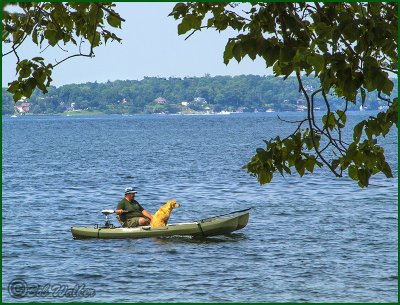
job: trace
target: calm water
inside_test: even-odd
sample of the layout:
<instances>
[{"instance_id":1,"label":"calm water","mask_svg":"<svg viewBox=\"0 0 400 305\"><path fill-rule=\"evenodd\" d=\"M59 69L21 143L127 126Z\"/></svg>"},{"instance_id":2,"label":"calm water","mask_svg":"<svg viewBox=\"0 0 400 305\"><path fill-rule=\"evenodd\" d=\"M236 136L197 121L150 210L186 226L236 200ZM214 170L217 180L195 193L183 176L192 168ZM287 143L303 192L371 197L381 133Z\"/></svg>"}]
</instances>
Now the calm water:
<instances>
[{"instance_id":1,"label":"calm water","mask_svg":"<svg viewBox=\"0 0 400 305\"><path fill-rule=\"evenodd\" d=\"M3 118L2 123L2 265L3 301L27 302L32 301L63 302L81 301L102 302L398 302L398 213L397 130L393 130L383 141L395 178L387 179L382 175L375 176L371 183L384 187L372 187L362 190L349 178L337 179L323 169L305 177L276 177L270 185L261 186L241 168L262 144L263 139L287 135L296 127L279 121L273 113L219 116L157 116L31 117ZM115 208L126 186L136 186L139 190L137 200L152 214L169 199L177 200L182 206L173 211L170 222L188 221L249 207L253 207L247 228L230 235L205 239L195 239L182 237L133 240L72 240L70 225L85 226L103 222L102 209ZM8 289L11 280L25 280L29 294L23 299L12 298ZM281 117L288 120L300 120L303 114L282 112ZM62 293L65 288L88 292L87 297ZM354 123L362 117L368 117L368 113L354 113L347 119ZM40 298L34 284L50 292Z\"/></svg>"}]
</instances>

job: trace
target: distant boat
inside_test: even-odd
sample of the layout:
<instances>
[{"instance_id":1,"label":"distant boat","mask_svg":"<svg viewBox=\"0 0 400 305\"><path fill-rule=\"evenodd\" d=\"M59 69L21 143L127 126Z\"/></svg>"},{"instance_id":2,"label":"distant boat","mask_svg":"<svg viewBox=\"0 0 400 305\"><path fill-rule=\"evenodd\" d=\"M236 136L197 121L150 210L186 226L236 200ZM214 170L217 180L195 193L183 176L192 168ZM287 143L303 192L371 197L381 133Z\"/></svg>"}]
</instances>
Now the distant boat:
<instances>
[{"instance_id":1,"label":"distant boat","mask_svg":"<svg viewBox=\"0 0 400 305\"><path fill-rule=\"evenodd\" d=\"M360 111L364 111L364 109L362 105L361 105L359 109Z\"/></svg>"},{"instance_id":2,"label":"distant boat","mask_svg":"<svg viewBox=\"0 0 400 305\"><path fill-rule=\"evenodd\" d=\"M14 118L18 117L15 113L14 115L10 116Z\"/></svg>"}]
</instances>

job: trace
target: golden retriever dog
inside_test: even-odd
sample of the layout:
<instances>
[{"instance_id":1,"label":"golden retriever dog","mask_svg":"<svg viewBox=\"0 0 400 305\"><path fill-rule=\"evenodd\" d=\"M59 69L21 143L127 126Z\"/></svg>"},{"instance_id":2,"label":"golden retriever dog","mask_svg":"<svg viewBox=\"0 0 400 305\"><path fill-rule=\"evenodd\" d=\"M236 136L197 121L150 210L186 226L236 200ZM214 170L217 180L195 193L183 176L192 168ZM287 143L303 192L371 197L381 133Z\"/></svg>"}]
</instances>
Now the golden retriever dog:
<instances>
[{"instance_id":1,"label":"golden retriever dog","mask_svg":"<svg viewBox=\"0 0 400 305\"><path fill-rule=\"evenodd\" d=\"M162 227L167 225L171 212L175 207L179 207L180 205L174 201L170 200L157 211L154 215L150 224L151 227Z\"/></svg>"}]
</instances>

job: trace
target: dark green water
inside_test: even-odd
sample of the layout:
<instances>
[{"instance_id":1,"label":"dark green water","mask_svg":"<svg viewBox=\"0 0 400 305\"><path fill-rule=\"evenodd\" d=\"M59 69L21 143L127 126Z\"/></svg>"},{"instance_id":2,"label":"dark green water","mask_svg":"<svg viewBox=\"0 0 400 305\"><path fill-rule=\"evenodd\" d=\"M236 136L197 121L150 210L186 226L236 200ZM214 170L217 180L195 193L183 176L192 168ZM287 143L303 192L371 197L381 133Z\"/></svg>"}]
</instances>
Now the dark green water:
<instances>
[{"instance_id":1,"label":"dark green water","mask_svg":"<svg viewBox=\"0 0 400 305\"><path fill-rule=\"evenodd\" d=\"M122 116L36 117L3 118L2 124L2 264L3 302L27 302L31 301L64 302L82 301L93 302L397 302L398 290L398 182L397 161L398 150L397 129L381 140L396 178L390 180L379 174L370 182L389 187L371 187L361 191L350 178L338 179L324 169L303 177L276 177L270 185L261 186L241 168L263 144L262 140L278 136L285 137L295 126L279 121L274 113L215 116ZM205 239L173 238L130 240L73 240L69 226L89 226L103 222L102 209L115 208L126 186L136 186L139 190L136 199L152 214L169 199L175 200L182 205L173 211L170 222L182 222L252 207L248 227L231 235ZM281 119L298 120L304 116L300 113L281 113ZM349 114L350 123L369 116L366 112ZM17 290L23 298L12 298ZM89 294L72 293L72 289Z\"/></svg>"}]
</instances>

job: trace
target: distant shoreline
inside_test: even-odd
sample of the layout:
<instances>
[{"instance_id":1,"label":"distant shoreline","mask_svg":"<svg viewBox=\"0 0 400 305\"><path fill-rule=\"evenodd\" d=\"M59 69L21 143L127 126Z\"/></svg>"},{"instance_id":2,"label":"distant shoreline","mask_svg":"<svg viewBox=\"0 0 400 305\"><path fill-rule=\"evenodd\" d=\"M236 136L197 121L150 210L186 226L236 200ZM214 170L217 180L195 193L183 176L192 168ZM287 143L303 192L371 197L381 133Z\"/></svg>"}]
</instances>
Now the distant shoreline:
<instances>
[{"instance_id":1,"label":"distant shoreline","mask_svg":"<svg viewBox=\"0 0 400 305\"><path fill-rule=\"evenodd\" d=\"M86 112L84 113L76 111L78 112L71 114L62 113L54 114L35 114L29 113L16 115L12 115L6 114L1 117L26 117L57 116L61 117L80 116L128 116L151 115L174 116L196 116L207 115L212 116L216 115L223 116L235 115L252 114L268 114L291 113L302 113L306 114L306 111L278 111L256 112L243 112L215 113L200 112L192 113L138 113L126 114L118 113L120 114L115 114L96 112ZM379 110L375 109L373 110L365 110L361 111L355 110L348 110L348 113L378 113L383 110ZM315 112L323 112L323 110L315 110Z\"/></svg>"}]
</instances>

